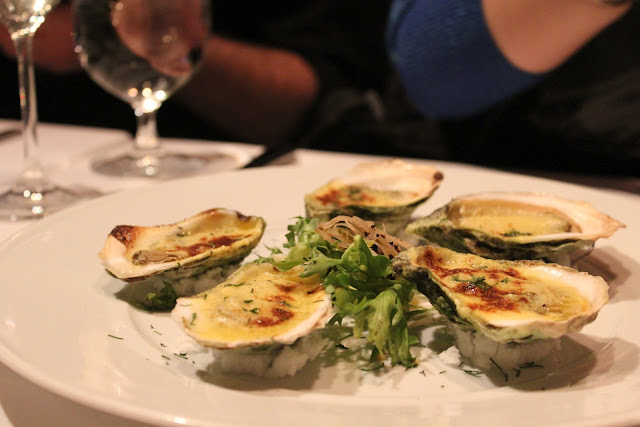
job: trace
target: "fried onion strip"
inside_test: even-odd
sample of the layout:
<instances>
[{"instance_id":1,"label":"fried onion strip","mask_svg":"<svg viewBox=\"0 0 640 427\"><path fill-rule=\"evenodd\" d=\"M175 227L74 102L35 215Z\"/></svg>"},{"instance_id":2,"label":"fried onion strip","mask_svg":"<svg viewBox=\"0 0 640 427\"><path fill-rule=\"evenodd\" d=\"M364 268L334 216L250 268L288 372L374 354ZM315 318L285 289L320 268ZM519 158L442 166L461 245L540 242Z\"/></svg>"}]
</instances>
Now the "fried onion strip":
<instances>
[{"instance_id":1,"label":"fried onion strip","mask_svg":"<svg viewBox=\"0 0 640 427\"><path fill-rule=\"evenodd\" d=\"M353 241L354 235L360 235L371 249L375 253L392 258L405 249L412 246L408 243L387 233L384 227L380 229L376 227L374 221L367 221L355 216L348 216L342 215L337 216L326 222L318 224L316 232L325 240L336 244L340 249L345 250Z\"/></svg>"}]
</instances>

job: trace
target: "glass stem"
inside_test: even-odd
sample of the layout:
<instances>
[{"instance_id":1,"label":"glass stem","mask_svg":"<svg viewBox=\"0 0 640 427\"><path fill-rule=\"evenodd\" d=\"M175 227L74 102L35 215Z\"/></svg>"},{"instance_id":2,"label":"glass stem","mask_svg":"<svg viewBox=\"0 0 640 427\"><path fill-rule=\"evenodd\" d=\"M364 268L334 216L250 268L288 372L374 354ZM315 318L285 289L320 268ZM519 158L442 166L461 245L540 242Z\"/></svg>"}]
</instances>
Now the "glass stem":
<instances>
[{"instance_id":1,"label":"glass stem","mask_svg":"<svg viewBox=\"0 0 640 427\"><path fill-rule=\"evenodd\" d=\"M24 162L22 172L16 183L17 190L21 192L25 190L38 193L47 190L50 185L45 176L40 160L37 133L37 107L34 68L32 58L32 52L33 32L27 32L14 35L13 39L17 54L18 64L20 105L23 128L24 152Z\"/></svg>"},{"instance_id":2,"label":"glass stem","mask_svg":"<svg viewBox=\"0 0 640 427\"><path fill-rule=\"evenodd\" d=\"M157 131L156 114L157 109L149 112L144 112L137 117L137 127L134 145L136 150L143 151L148 151L157 150L159 147L159 143Z\"/></svg>"}]
</instances>

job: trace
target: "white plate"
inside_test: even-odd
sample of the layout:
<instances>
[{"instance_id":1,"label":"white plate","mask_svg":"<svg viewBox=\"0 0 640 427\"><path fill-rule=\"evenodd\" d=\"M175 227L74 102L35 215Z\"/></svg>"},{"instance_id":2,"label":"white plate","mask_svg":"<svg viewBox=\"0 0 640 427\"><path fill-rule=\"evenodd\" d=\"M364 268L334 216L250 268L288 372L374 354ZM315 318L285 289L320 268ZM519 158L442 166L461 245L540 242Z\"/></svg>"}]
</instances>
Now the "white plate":
<instances>
[{"instance_id":1,"label":"white plate","mask_svg":"<svg viewBox=\"0 0 640 427\"><path fill-rule=\"evenodd\" d=\"M174 222L210 207L225 207L263 216L268 224L263 244L280 245L292 217L303 214L303 194L342 172L339 168L269 168L226 173L165 183L113 195L72 208L29 227L0 246L0 360L33 382L78 402L122 416L158 424L277 425L368 425L490 425L498 423L516 425L596 425L637 422L640 417L640 375L638 346L640 342L640 252L637 245L640 198L615 192L604 192L551 181L450 164L437 164L446 175L442 187L415 215L426 214L458 195L486 190L545 191L569 198L585 200L629 226L608 240L600 241L581 267L610 281L610 300L597 319L580 333L563 339L563 348L552 368L528 369L519 378L511 371L508 380L469 375L433 356L416 369L407 370L397 367L385 372L363 372L355 365L326 357L309 365L295 377L276 380L204 373L208 361L205 354L176 355L184 351L184 338L167 314L151 314L136 309L115 295L124 285L105 274L96 255L112 227L119 224L156 224Z\"/></svg>"}]
</instances>

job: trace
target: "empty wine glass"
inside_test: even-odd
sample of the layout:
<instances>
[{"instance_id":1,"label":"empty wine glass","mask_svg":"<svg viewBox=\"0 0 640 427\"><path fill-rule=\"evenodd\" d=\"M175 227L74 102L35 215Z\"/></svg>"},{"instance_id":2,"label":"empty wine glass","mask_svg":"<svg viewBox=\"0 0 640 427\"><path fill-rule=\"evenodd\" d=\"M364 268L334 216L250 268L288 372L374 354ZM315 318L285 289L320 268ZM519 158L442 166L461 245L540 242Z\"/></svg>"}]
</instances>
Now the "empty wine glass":
<instances>
[{"instance_id":1,"label":"empty wine glass","mask_svg":"<svg viewBox=\"0 0 640 427\"><path fill-rule=\"evenodd\" d=\"M130 104L137 118L137 130L132 148L116 155L93 161L93 169L104 174L119 176L142 176L168 178L189 175L205 169L215 156L171 152L161 149L156 126L156 113L162 104L167 99L188 81L200 62L204 45L210 33L211 10L209 0L75 0L74 5L74 28L76 47L82 65L92 79L106 91Z\"/></svg>"},{"instance_id":2,"label":"empty wine glass","mask_svg":"<svg viewBox=\"0 0 640 427\"><path fill-rule=\"evenodd\" d=\"M80 187L64 188L53 184L45 173L38 154L36 90L32 54L33 35L44 21L47 15L61 0L0 0L0 21L8 30L14 43L18 60L19 90L24 148L24 159L23 170L11 188L0 196L0 216L14 220L40 217L59 210L79 200L99 195L98 192Z\"/></svg>"}]
</instances>

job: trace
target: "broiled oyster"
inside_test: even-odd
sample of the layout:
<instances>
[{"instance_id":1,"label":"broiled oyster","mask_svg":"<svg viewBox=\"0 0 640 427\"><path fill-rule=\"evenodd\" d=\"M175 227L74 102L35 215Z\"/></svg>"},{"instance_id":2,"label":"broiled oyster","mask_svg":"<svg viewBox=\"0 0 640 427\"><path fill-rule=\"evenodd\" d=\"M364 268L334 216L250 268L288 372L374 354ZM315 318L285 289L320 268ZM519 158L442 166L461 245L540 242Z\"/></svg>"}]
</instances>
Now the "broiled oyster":
<instances>
[{"instance_id":1,"label":"broiled oyster","mask_svg":"<svg viewBox=\"0 0 640 427\"><path fill-rule=\"evenodd\" d=\"M305 195L306 216L318 218L322 221L326 221L338 215L355 216L375 222L379 226L385 225L388 232L394 233L405 224L416 207L428 199L438 187L443 178L443 173L430 166L410 163L397 159L360 164L345 175L333 180L309 194Z\"/></svg>"},{"instance_id":2,"label":"broiled oyster","mask_svg":"<svg viewBox=\"0 0 640 427\"><path fill-rule=\"evenodd\" d=\"M240 263L260 241L266 225L262 218L254 216L247 216L235 211L219 208L205 211L179 222L172 224L146 227L123 225L116 226L110 233L99 255L103 265L108 272L117 278L129 282L144 280L156 276L172 281L199 275L212 268Z\"/></svg>"},{"instance_id":3,"label":"broiled oyster","mask_svg":"<svg viewBox=\"0 0 640 427\"><path fill-rule=\"evenodd\" d=\"M407 232L421 237L432 243L460 252L471 253L492 259L541 259L566 265L591 252L597 239L608 237L625 225L598 211L588 203L566 200L550 195L531 193L495 193L471 194L454 199L428 216L410 223L406 228Z\"/></svg>"},{"instance_id":4,"label":"broiled oyster","mask_svg":"<svg viewBox=\"0 0 640 427\"><path fill-rule=\"evenodd\" d=\"M595 319L599 310L608 300L608 286L603 279L565 266L537 261L518 261L492 260L469 254L463 254L436 246L418 246L403 252L393 259L394 270L403 277L414 282L437 309L451 321L466 329L473 329L498 342L521 342L533 339L556 338L571 332L576 332Z\"/></svg>"},{"instance_id":5,"label":"broiled oyster","mask_svg":"<svg viewBox=\"0 0 640 427\"><path fill-rule=\"evenodd\" d=\"M397 274L415 283L420 291L426 295L435 308L453 324L460 352L481 367L486 368L499 361L503 367L542 358L557 345L553 340L569 333L576 332L595 319L599 311L608 300L608 286L603 279L564 266L537 261L511 261L486 259L472 254L463 254L444 248L432 246L418 246L401 253L393 259L393 267Z\"/></svg>"},{"instance_id":6,"label":"broiled oyster","mask_svg":"<svg viewBox=\"0 0 640 427\"><path fill-rule=\"evenodd\" d=\"M224 282L210 290L195 296L179 298L172 312L172 316L188 335L202 346L220 349L230 349L278 344L288 345L317 329L324 328L332 313L332 307L330 295L324 291L319 274L304 278L298 277L305 267L299 266L286 271L281 271L271 264L248 263L242 266Z\"/></svg>"}]
</instances>

